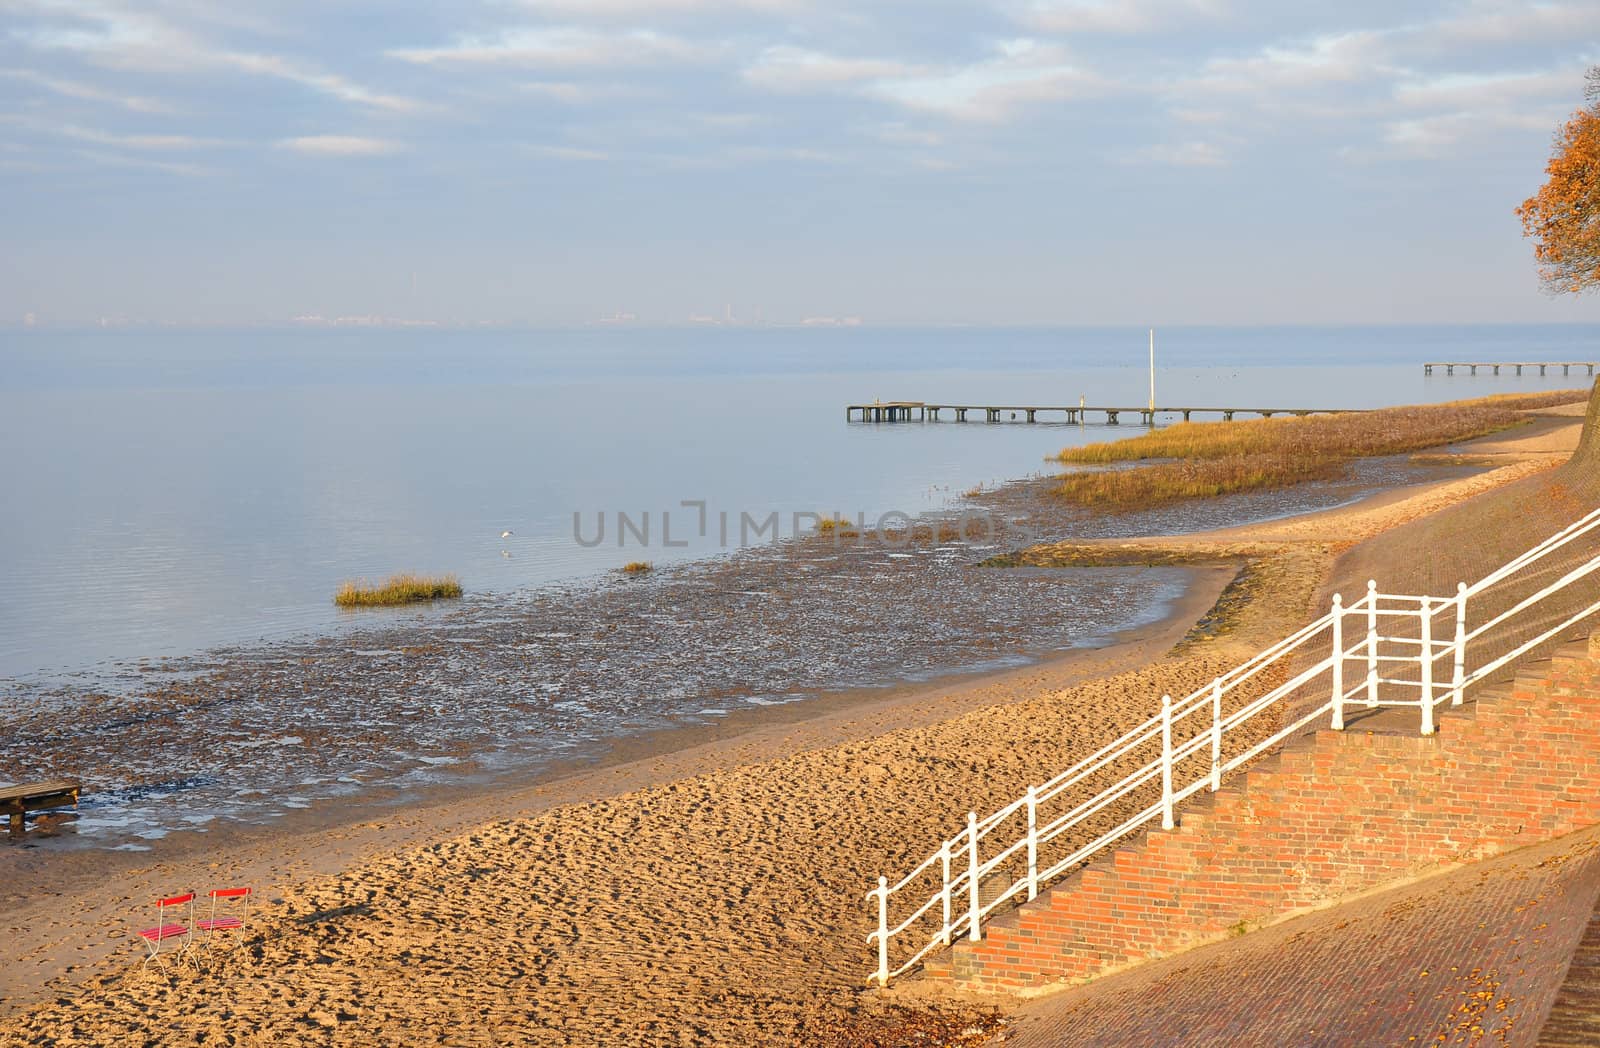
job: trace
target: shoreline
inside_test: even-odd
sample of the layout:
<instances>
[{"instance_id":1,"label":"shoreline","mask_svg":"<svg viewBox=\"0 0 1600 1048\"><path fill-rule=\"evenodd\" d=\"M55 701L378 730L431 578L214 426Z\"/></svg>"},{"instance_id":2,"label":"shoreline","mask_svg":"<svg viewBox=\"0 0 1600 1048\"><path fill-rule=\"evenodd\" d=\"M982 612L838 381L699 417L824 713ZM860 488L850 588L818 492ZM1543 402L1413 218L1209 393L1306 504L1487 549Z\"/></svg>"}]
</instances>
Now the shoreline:
<instances>
[{"instance_id":1,"label":"shoreline","mask_svg":"<svg viewBox=\"0 0 1600 1048\"><path fill-rule=\"evenodd\" d=\"M1110 517L1065 511L1031 478L1005 484L973 507L996 524L998 536L947 535L941 514L921 520L911 554L869 539L839 545L820 538L686 568L645 584L617 584L580 598L565 589L451 612L430 620L293 644L219 652L161 669L167 678L119 689L47 693L35 708L22 697L0 727L32 743L17 753L11 774L18 779L77 778L92 791L80 817L81 838L39 842L42 850L168 852L160 838L186 838L196 823L209 823L211 841L250 828L311 824L303 809L387 809L549 778L655 750L658 732L717 738L767 719L812 715L793 708L873 697L891 680L913 689L1058 657L1067 643L1100 645L1182 597L1185 565L1129 563L1076 572L985 570L992 553L1074 535L1187 533L1219 524L1313 510L1441 475L1440 468L1381 459L1347 481L1241 496L1226 506L1181 507Z\"/></svg>"}]
</instances>

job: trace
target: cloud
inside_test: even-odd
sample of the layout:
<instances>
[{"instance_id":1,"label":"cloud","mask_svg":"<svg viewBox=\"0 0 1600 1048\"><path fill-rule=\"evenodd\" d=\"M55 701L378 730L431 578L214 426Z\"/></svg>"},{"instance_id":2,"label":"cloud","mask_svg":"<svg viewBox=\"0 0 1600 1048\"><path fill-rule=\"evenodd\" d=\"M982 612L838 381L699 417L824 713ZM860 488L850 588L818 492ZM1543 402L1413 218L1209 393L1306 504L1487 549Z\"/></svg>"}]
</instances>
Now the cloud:
<instances>
[{"instance_id":1,"label":"cloud","mask_svg":"<svg viewBox=\"0 0 1600 1048\"><path fill-rule=\"evenodd\" d=\"M464 37L445 47L390 49L386 55L406 62L425 65L507 65L545 67L633 66L669 62L692 62L704 59L717 49L653 30L606 32L580 27L556 27L509 30L492 37Z\"/></svg>"},{"instance_id":2,"label":"cloud","mask_svg":"<svg viewBox=\"0 0 1600 1048\"><path fill-rule=\"evenodd\" d=\"M130 111L147 114L165 114L173 112L172 106L158 100L106 90L86 83L48 76L33 70L23 69L0 69L0 75L20 79L65 97L98 102L119 106Z\"/></svg>"},{"instance_id":3,"label":"cloud","mask_svg":"<svg viewBox=\"0 0 1600 1048\"><path fill-rule=\"evenodd\" d=\"M1062 33L1144 34L1164 30L1176 30L1198 20L1217 19L1225 15L1224 5L1210 0L1037 0L1025 8L1019 16L1022 23L1042 32Z\"/></svg>"},{"instance_id":4,"label":"cloud","mask_svg":"<svg viewBox=\"0 0 1600 1048\"><path fill-rule=\"evenodd\" d=\"M163 134L159 135L114 133L96 129L63 124L50 126L50 130L65 137L100 145L126 148L144 151L189 150L212 147L224 144L221 140L200 138L184 135Z\"/></svg>"},{"instance_id":5,"label":"cloud","mask_svg":"<svg viewBox=\"0 0 1600 1048\"><path fill-rule=\"evenodd\" d=\"M405 149L403 144L391 140L367 137L339 135L315 135L283 139L276 144L279 148L310 155L327 156L377 156L391 154Z\"/></svg>"},{"instance_id":6,"label":"cloud","mask_svg":"<svg viewBox=\"0 0 1600 1048\"><path fill-rule=\"evenodd\" d=\"M315 70L275 55L238 53L227 53L217 56L221 63L244 72L279 78L357 105L399 113L414 113L426 108L423 104L403 96L375 91L339 75Z\"/></svg>"},{"instance_id":7,"label":"cloud","mask_svg":"<svg viewBox=\"0 0 1600 1048\"><path fill-rule=\"evenodd\" d=\"M1182 143L1149 145L1133 151L1124 157L1125 161L1131 163L1184 167L1214 167L1226 165L1227 160L1222 150L1214 144L1202 141L1191 141Z\"/></svg>"},{"instance_id":8,"label":"cloud","mask_svg":"<svg viewBox=\"0 0 1600 1048\"><path fill-rule=\"evenodd\" d=\"M1397 85L1394 91L1395 102L1408 107L1469 107L1502 106L1533 100L1571 105L1576 103L1575 86L1583 81L1584 66L1576 65L1558 71L1508 72L1481 74L1446 73L1417 78Z\"/></svg>"},{"instance_id":9,"label":"cloud","mask_svg":"<svg viewBox=\"0 0 1600 1048\"><path fill-rule=\"evenodd\" d=\"M1493 44L1499 47L1516 42L1564 43L1600 34L1600 7L1587 0L1582 3L1537 3L1517 5L1500 2L1486 3L1481 1L1465 5L1465 10L1417 27L1412 35L1433 46L1447 49L1459 45Z\"/></svg>"},{"instance_id":10,"label":"cloud","mask_svg":"<svg viewBox=\"0 0 1600 1048\"><path fill-rule=\"evenodd\" d=\"M673 15L697 15L746 13L767 14L800 12L810 5L800 0L521 0L519 6L540 13L582 18L652 18Z\"/></svg>"},{"instance_id":11,"label":"cloud","mask_svg":"<svg viewBox=\"0 0 1600 1048\"><path fill-rule=\"evenodd\" d=\"M1528 114L1464 111L1389 122L1384 125L1382 139L1385 144L1415 153L1436 155L1473 137L1491 135L1496 131L1510 129L1529 131L1549 130L1552 125L1548 119Z\"/></svg>"},{"instance_id":12,"label":"cloud","mask_svg":"<svg viewBox=\"0 0 1600 1048\"><path fill-rule=\"evenodd\" d=\"M517 84L516 89L527 94L570 105L581 105L648 96L651 92L639 86L617 83L600 83L565 80L561 81L528 81Z\"/></svg>"},{"instance_id":13,"label":"cloud","mask_svg":"<svg viewBox=\"0 0 1600 1048\"><path fill-rule=\"evenodd\" d=\"M76 155L95 164L112 167L151 170L186 177L206 177L215 173L212 169L188 163L165 161L85 149L75 151Z\"/></svg>"},{"instance_id":14,"label":"cloud","mask_svg":"<svg viewBox=\"0 0 1600 1048\"><path fill-rule=\"evenodd\" d=\"M1023 38L998 44L990 59L928 75L883 80L874 85L871 93L907 107L964 120L996 122L1011 118L1019 110L1032 104L1095 96L1107 90L1108 85L1100 76L1068 62L1060 48Z\"/></svg>"},{"instance_id":15,"label":"cloud","mask_svg":"<svg viewBox=\"0 0 1600 1048\"><path fill-rule=\"evenodd\" d=\"M864 82L915 76L922 72L921 67L889 59L843 57L791 46L781 45L766 48L743 72L743 78L753 85L775 91L802 91L855 85Z\"/></svg>"},{"instance_id":16,"label":"cloud","mask_svg":"<svg viewBox=\"0 0 1600 1048\"><path fill-rule=\"evenodd\" d=\"M72 0L40 4L24 0L16 6L44 20L10 30L10 37L37 51L63 51L77 54L104 67L145 72L189 74L202 70L225 70L280 79L347 102L394 112L415 112L424 107L413 100L374 90L341 76L281 56L227 48L185 30L144 9L132 10L114 5Z\"/></svg>"},{"instance_id":17,"label":"cloud","mask_svg":"<svg viewBox=\"0 0 1600 1048\"><path fill-rule=\"evenodd\" d=\"M1105 84L1099 77L1069 62L1060 46L1025 38L992 44L990 57L965 65L918 65L893 59L846 57L791 47L768 48L743 73L745 80L755 86L781 91L847 90L911 109L964 120L1004 121L1026 104L1099 94Z\"/></svg>"},{"instance_id":18,"label":"cloud","mask_svg":"<svg viewBox=\"0 0 1600 1048\"><path fill-rule=\"evenodd\" d=\"M1184 90L1232 93L1260 93L1346 82L1369 82L1407 72L1394 62L1387 34L1376 31L1357 31L1320 36L1292 44L1273 43L1246 57L1217 57L1204 62L1198 75L1185 81Z\"/></svg>"},{"instance_id":19,"label":"cloud","mask_svg":"<svg viewBox=\"0 0 1600 1048\"><path fill-rule=\"evenodd\" d=\"M933 132L916 128L898 122L883 125L874 129L870 133L879 140L892 145L924 147L936 147L944 144L944 136Z\"/></svg>"},{"instance_id":20,"label":"cloud","mask_svg":"<svg viewBox=\"0 0 1600 1048\"><path fill-rule=\"evenodd\" d=\"M1555 4L1516 9L1470 5L1443 18L1269 42L1244 55L1211 57L1193 75L1178 78L1162 90L1174 122L1193 124L1196 111L1206 115L1205 122L1245 135L1260 135L1294 123L1321 126L1338 156L1364 164L1387 154L1439 155L1455 147L1498 134L1551 127L1578 103L1585 63L1570 53L1556 68L1495 69L1494 63L1527 51L1523 47L1487 46L1500 34L1519 41L1550 40L1600 24L1600 11Z\"/></svg>"},{"instance_id":21,"label":"cloud","mask_svg":"<svg viewBox=\"0 0 1600 1048\"><path fill-rule=\"evenodd\" d=\"M576 147L547 145L531 147L534 152L556 159L568 161L599 161L607 159L609 155L604 152Z\"/></svg>"},{"instance_id":22,"label":"cloud","mask_svg":"<svg viewBox=\"0 0 1600 1048\"><path fill-rule=\"evenodd\" d=\"M0 123L23 127L32 132L96 145L141 151L186 151L230 145L224 140L176 134L134 134L116 132L21 114L0 114Z\"/></svg>"}]
</instances>

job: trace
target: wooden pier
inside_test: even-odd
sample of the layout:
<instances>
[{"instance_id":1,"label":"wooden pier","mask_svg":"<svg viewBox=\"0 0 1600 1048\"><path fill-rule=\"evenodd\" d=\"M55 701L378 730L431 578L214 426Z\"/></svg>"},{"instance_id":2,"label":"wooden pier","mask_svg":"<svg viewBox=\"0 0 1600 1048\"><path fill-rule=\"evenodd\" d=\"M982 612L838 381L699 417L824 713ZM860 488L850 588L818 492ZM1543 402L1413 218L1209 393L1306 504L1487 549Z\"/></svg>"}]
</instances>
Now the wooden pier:
<instances>
[{"instance_id":1,"label":"wooden pier","mask_svg":"<svg viewBox=\"0 0 1600 1048\"><path fill-rule=\"evenodd\" d=\"M1560 367L1563 375L1570 375L1572 368L1585 368L1588 375L1593 376L1600 362L1592 361L1548 362L1525 362L1427 362L1423 364L1425 375L1432 375L1436 369L1443 368L1447 375L1453 375L1457 368L1469 369L1470 374L1476 375L1479 368L1492 369L1493 374L1498 375L1502 368L1514 368L1517 375L1522 375L1525 368L1537 368L1540 376L1547 375L1547 369Z\"/></svg>"},{"instance_id":2,"label":"wooden pier","mask_svg":"<svg viewBox=\"0 0 1600 1048\"><path fill-rule=\"evenodd\" d=\"M0 788L0 813L8 817L10 839L19 839L25 834L25 816L27 812L78 806L81 784L73 780L55 780L51 781L22 784Z\"/></svg>"},{"instance_id":3,"label":"wooden pier","mask_svg":"<svg viewBox=\"0 0 1600 1048\"><path fill-rule=\"evenodd\" d=\"M891 401L846 406L846 422L855 421L879 423L916 421L923 422L943 421L943 412L953 412L955 422L967 422L969 413L981 413L985 422L1019 421L1029 423L1044 421L1063 421L1067 423L1086 423L1090 416L1100 416L1107 425L1119 425L1121 415L1138 416L1142 425L1154 425L1156 415L1181 415L1184 421L1190 421L1192 415L1216 415L1229 422L1240 414L1268 418L1278 415L1306 416L1316 414L1337 414L1359 409L1192 407L1125 407L1018 405L961 405L906 401ZM1040 419L1045 414L1063 416L1059 419Z\"/></svg>"}]
</instances>

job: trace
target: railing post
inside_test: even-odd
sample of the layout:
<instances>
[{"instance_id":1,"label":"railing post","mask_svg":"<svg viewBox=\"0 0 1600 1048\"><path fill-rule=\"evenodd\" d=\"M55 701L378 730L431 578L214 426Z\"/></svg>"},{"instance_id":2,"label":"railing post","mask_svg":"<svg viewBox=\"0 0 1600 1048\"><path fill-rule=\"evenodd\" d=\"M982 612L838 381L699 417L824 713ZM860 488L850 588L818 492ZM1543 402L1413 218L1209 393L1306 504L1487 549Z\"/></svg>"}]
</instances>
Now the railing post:
<instances>
[{"instance_id":1,"label":"railing post","mask_svg":"<svg viewBox=\"0 0 1600 1048\"><path fill-rule=\"evenodd\" d=\"M1214 678L1212 686L1212 702L1213 722L1211 736L1212 761L1210 791L1215 792L1220 789L1221 778L1222 730L1222 688L1220 678Z\"/></svg>"},{"instance_id":2,"label":"railing post","mask_svg":"<svg viewBox=\"0 0 1600 1048\"><path fill-rule=\"evenodd\" d=\"M1162 809L1162 829L1171 830L1175 827L1173 792L1173 761L1171 695L1164 695L1162 701L1162 786L1163 790Z\"/></svg>"},{"instance_id":3,"label":"railing post","mask_svg":"<svg viewBox=\"0 0 1600 1048\"><path fill-rule=\"evenodd\" d=\"M1341 732L1344 728L1344 689L1343 674L1344 656L1342 620L1344 616L1344 611L1341 594L1335 593L1332 599L1331 621L1332 643L1331 668L1332 702L1332 729Z\"/></svg>"},{"instance_id":4,"label":"railing post","mask_svg":"<svg viewBox=\"0 0 1600 1048\"><path fill-rule=\"evenodd\" d=\"M943 945L947 946L951 943L952 920L951 873L951 853L950 844L947 839L941 846L941 856L943 880L942 899L943 920L941 940Z\"/></svg>"},{"instance_id":5,"label":"railing post","mask_svg":"<svg viewBox=\"0 0 1600 1048\"><path fill-rule=\"evenodd\" d=\"M1465 670L1467 585L1459 581L1456 604L1456 629L1454 647L1454 660L1452 686L1452 706L1460 706L1463 701Z\"/></svg>"},{"instance_id":6,"label":"railing post","mask_svg":"<svg viewBox=\"0 0 1600 1048\"><path fill-rule=\"evenodd\" d=\"M1420 682L1422 717L1421 734L1425 736L1435 734L1433 688L1432 610L1431 598L1424 596L1421 601L1420 672Z\"/></svg>"},{"instance_id":7,"label":"railing post","mask_svg":"<svg viewBox=\"0 0 1600 1048\"><path fill-rule=\"evenodd\" d=\"M1366 647L1367 653L1367 697L1366 704L1370 709L1378 706L1379 665L1378 660L1378 614L1377 607L1378 599L1375 580L1369 580L1367 586L1367 613L1368 627Z\"/></svg>"},{"instance_id":8,"label":"railing post","mask_svg":"<svg viewBox=\"0 0 1600 1048\"><path fill-rule=\"evenodd\" d=\"M1037 855L1037 787L1029 786L1027 793L1027 826L1028 900L1034 900L1038 893Z\"/></svg>"},{"instance_id":9,"label":"railing post","mask_svg":"<svg viewBox=\"0 0 1600 1048\"><path fill-rule=\"evenodd\" d=\"M969 812L968 817L969 863L968 877L969 881L969 939L975 942L981 940L980 924L981 910L980 896L977 818L975 812Z\"/></svg>"},{"instance_id":10,"label":"railing post","mask_svg":"<svg viewBox=\"0 0 1600 1048\"><path fill-rule=\"evenodd\" d=\"M888 937L888 882L886 876L879 876L877 893L879 905L878 910L879 927L878 932L878 967L877 978L880 988L886 987L888 975L888 958L889 954Z\"/></svg>"}]
</instances>

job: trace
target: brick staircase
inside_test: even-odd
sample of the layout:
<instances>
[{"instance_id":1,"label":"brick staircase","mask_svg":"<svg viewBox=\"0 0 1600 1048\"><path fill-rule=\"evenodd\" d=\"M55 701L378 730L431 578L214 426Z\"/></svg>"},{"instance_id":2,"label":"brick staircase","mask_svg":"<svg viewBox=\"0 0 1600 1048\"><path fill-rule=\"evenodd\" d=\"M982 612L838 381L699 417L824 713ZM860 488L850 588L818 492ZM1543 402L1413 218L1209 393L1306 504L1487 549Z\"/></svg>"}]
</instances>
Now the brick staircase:
<instances>
[{"instance_id":1,"label":"brick staircase","mask_svg":"<svg viewBox=\"0 0 1600 1048\"><path fill-rule=\"evenodd\" d=\"M1415 710L1352 711L1346 731L1323 730L1297 738L1216 793L1202 794L1183 807L1175 830L1150 830L1142 839L1075 874L1021 907L986 924L981 942L962 940L924 965L927 975L980 991L1029 994L1077 982L1190 948L1454 864L1484 858L1600 823L1600 634L1588 641L1563 647L1548 659L1523 664L1513 684L1482 691L1464 706L1446 710L1437 735L1418 736Z\"/></svg>"}]
</instances>

